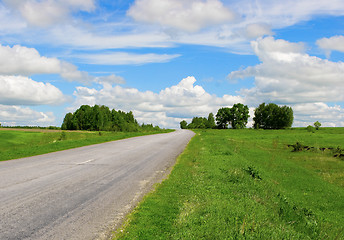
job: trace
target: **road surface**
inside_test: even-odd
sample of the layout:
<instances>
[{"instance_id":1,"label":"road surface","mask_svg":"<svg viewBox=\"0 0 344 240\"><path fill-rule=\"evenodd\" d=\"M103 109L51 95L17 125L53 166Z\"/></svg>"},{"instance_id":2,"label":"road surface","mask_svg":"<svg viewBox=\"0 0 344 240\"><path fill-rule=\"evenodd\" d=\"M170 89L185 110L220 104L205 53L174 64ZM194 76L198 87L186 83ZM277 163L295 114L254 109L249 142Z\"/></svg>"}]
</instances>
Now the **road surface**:
<instances>
[{"instance_id":1,"label":"road surface","mask_svg":"<svg viewBox=\"0 0 344 240\"><path fill-rule=\"evenodd\" d=\"M152 185L166 176L166 172L175 162L176 157L182 152L194 133L186 130L182 130L166 134L159 134L133 138L89 146L27 158L0 162L0 239L84 239L106 239L111 230L119 226L124 217L144 194L151 190Z\"/></svg>"}]
</instances>

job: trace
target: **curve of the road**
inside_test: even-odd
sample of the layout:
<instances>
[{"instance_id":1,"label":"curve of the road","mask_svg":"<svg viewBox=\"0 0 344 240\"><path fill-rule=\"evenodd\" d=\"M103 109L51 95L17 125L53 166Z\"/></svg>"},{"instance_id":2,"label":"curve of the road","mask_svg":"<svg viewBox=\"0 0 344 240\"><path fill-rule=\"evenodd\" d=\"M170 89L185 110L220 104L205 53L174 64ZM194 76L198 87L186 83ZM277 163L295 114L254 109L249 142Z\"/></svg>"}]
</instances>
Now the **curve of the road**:
<instances>
[{"instance_id":1,"label":"curve of the road","mask_svg":"<svg viewBox=\"0 0 344 240\"><path fill-rule=\"evenodd\" d=\"M182 152L194 133L187 130L180 130L166 134L161 134L138 137L84 147L32 157L8 161L0 162L0 239L100 239L108 237L108 233L120 224L123 218L144 194L150 190L153 184L163 178L167 169L173 166L178 155Z\"/></svg>"}]
</instances>

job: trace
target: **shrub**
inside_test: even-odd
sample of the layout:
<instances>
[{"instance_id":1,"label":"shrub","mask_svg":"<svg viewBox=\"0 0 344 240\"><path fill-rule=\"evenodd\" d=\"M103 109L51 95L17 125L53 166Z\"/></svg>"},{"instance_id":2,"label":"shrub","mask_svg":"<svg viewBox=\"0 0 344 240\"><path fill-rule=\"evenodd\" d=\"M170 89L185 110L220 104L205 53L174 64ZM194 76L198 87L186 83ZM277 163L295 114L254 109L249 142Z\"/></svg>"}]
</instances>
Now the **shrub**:
<instances>
[{"instance_id":1,"label":"shrub","mask_svg":"<svg viewBox=\"0 0 344 240\"><path fill-rule=\"evenodd\" d=\"M66 133L63 131L62 131L58 140L61 141L68 139L67 138Z\"/></svg>"},{"instance_id":2,"label":"shrub","mask_svg":"<svg viewBox=\"0 0 344 240\"><path fill-rule=\"evenodd\" d=\"M262 179L258 171L258 170L251 166L248 166L248 168L243 170L246 171L251 177L255 179L262 180Z\"/></svg>"},{"instance_id":3,"label":"shrub","mask_svg":"<svg viewBox=\"0 0 344 240\"><path fill-rule=\"evenodd\" d=\"M310 132L314 133L316 129L316 128L310 125L308 125L306 129L307 129L308 132Z\"/></svg>"},{"instance_id":4,"label":"shrub","mask_svg":"<svg viewBox=\"0 0 344 240\"><path fill-rule=\"evenodd\" d=\"M304 148L304 147L300 142L296 142L296 144L292 145L293 149L293 152L298 152L303 150Z\"/></svg>"}]
</instances>

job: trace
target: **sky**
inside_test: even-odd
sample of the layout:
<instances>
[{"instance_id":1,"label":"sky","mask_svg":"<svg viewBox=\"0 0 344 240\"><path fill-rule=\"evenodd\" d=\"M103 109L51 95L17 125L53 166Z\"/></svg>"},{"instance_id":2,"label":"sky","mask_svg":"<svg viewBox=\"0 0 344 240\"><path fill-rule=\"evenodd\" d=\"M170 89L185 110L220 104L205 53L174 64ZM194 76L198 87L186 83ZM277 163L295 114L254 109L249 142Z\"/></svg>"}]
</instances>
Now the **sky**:
<instances>
[{"instance_id":1,"label":"sky","mask_svg":"<svg viewBox=\"0 0 344 240\"><path fill-rule=\"evenodd\" d=\"M294 127L308 126L319 120L323 126L344 128L344 0L287 0L283 1L267 0L73 0L0 0L0 124L8 126L60 126L66 113L73 112L82 105L105 105L112 109L133 112L139 123L150 123L165 128L178 128L181 120L191 121L192 117L207 117L210 112L215 114L220 107L230 107L236 103L242 103L249 106L251 115L247 127L251 127L255 108L264 102L291 106L294 112Z\"/></svg>"}]
</instances>

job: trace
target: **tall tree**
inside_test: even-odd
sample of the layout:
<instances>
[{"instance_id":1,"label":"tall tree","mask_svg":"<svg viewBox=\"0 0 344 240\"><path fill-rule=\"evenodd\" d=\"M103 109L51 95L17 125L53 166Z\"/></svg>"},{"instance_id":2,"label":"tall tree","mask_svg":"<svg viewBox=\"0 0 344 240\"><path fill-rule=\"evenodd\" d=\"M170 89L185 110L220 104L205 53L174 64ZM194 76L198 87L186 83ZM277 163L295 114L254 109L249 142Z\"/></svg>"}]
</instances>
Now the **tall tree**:
<instances>
[{"instance_id":1,"label":"tall tree","mask_svg":"<svg viewBox=\"0 0 344 240\"><path fill-rule=\"evenodd\" d=\"M232 108L230 108L229 121L233 129L240 129L245 128L248 121L249 115L249 109L247 105L244 105L240 103L236 103L238 104L234 104Z\"/></svg>"},{"instance_id":2,"label":"tall tree","mask_svg":"<svg viewBox=\"0 0 344 240\"><path fill-rule=\"evenodd\" d=\"M92 125L92 116L91 111L92 113L92 108L88 105L83 105L78 109L76 111L73 115L75 116L76 128L78 130L90 130Z\"/></svg>"},{"instance_id":3,"label":"tall tree","mask_svg":"<svg viewBox=\"0 0 344 240\"><path fill-rule=\"evenodd\" d=\"M215 128L216 124L215 125L215 121L213 113L209 113L206 124L207 129L208 128Z\"/></svg>"},{"instance_id":4,"label":"tall tree","mask_svg":"<svg viewBox=\"0 0 344 240\"><path fill-rule=\"evenodd\" d=\"M220 129L224 129L228 128L228 124L230 120L230 108L226 108L226 107L224 108L220 108L217 113L216 115L216 119L217 127Z\"/></svg>"},{"instance_id":5,"label":"tall tree","mask_svg":"<svg viewBox=\"0 0 344 240\"><path fill-rule=\"evenodd\" d=\"M253 119L254 121L254 128L259 129L257 128L270 129L279 129L291 127L293 122L294 117L293 116L293 111L291 107L285 106L280 107L277 105L273 103L268 104L262 103L255 110L255 115Z\"/></svg>"},{"instance_id":6,"label":"tall tree","mask_svg":"<svg viewBox=\"0 0 344 240\"><path fill-rule=\"evenodd\" d=\"M61 127L62 130L76 130L76 126L74 118L72 113L67 113L64 118L63 123Z\"/></svg>"},{"instance_id":7,"label":"tall tree","mask_svg":"<svg viewBox=\"0 0 344 240\"><path fill-rule=\"evenodd\" d=\"M187 129L187 122L184 120L180 122L180 128L183 129Z\"/></svg>"}]
</instances>

